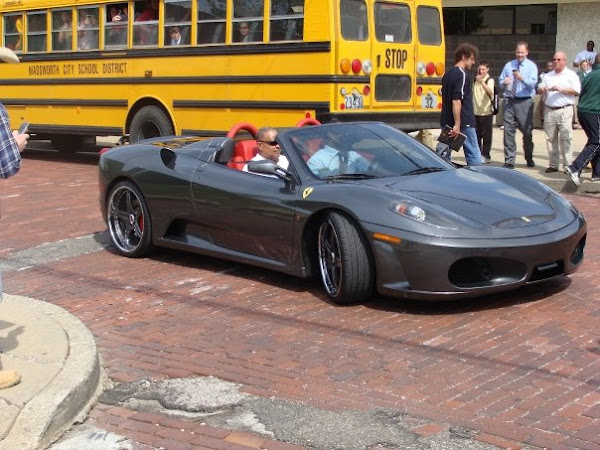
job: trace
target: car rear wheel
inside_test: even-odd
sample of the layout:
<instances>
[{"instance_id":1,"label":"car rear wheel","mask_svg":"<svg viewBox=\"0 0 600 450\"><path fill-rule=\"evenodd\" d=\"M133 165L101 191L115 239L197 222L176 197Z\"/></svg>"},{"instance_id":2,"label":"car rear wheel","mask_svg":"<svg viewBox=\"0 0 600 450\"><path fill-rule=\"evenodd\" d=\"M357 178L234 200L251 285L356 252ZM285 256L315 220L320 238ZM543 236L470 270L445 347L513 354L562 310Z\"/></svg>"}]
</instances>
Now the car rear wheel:
<instances>
[{"instance_id":1,"label":"car rear wheel","mask_svg":"<svg viewBox=\"0 0 600 450\"><path fill-rule=\"evenodd\" d=\"M148 208L141 192L134 184L128 181L117 183L108 196L107 209L108 227L111 240L121 254L130 257L139 257L147 255L152 250L151 237L151 222Z\"/></svg>"},{"instance_id":2,"label":"car rear wheel","mask_svg":"<svg viewBox=\"0 0 600 450\"><path fill-rule=\"evenodd\" d=\"M374 269L369 254L368 246L361 232L353 222L343 215L335 212L330 212L320 226L318 232L318 257L320 273L325 291L332 302L339 304L346 304L364 301L372 295L373 291Z\"/></svg>"},{"instance_id":3,"label":"car rear wheel","mask_svg":"<svg viewBox=\"0 0 600 450\"><path fill-rule=\"evenodd\" d=\"M153 105L149 105L140 109L135 115L131 123L129 141L133 143L146 139L170 135L174 134L173 126L167 114L159 107Z\"/></svg>"}]
</instances>

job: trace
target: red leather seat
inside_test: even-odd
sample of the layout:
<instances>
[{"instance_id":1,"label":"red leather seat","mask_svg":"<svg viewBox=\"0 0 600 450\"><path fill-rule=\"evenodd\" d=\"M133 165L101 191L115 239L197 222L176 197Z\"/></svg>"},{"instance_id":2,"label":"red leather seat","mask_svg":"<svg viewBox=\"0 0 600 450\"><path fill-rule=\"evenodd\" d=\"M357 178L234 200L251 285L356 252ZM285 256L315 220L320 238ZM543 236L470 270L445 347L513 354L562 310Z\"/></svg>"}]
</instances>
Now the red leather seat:
<instances>
[{"instance_id":1,"label":"red leather seat","mask_svg":"<svg viewBox=\"0 0 600 450\"><path fill-rule=\"evenodd\" d=\"M237 169L242 170L245 164L253 158L256 154L258 150L256 140L245 140L237 142L235 149L234 155L232 159L228 164L229 167Z\"/></svg>"}]
</instances>

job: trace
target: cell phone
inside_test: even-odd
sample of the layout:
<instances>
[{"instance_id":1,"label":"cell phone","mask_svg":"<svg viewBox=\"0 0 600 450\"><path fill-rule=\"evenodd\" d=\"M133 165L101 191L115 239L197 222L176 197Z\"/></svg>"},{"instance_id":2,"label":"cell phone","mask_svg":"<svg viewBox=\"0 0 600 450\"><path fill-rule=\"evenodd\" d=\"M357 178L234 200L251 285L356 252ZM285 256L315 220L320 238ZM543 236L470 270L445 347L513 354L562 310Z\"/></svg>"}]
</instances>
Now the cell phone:
<instances>
[{"instance_id":1,"label":"cell phone","mask_svg":"<svg viewBox=\"0 0 600 450\"><path fill-rule=\"evenodd\" d=\"M23 134L27 132L29 126L29 122L23 122L18 129L18 134Z\"/></svg>"}]
</instances>

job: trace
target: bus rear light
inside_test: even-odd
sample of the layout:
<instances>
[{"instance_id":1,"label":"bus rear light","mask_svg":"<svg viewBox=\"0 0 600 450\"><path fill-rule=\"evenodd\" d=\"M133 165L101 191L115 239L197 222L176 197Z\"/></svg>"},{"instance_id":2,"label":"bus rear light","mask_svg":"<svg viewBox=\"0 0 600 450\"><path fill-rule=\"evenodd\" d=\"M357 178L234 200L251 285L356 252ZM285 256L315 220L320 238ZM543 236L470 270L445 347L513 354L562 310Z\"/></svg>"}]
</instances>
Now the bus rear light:
<instances>
[{"instance_id":1,"label":"bus rear light","mask_svg":"<svg viewBox=\"0 0 600 450\"><path fill-rule=\"evenodd\" d=\"M365 60L364 60L362 64L363 72L368 75L370 75L372 71L373 66L371 60L367 59Z\"/></svg>"},{"instance_id":2,"label":"bus rear light","mask_svg":"<svg viewBox=\"0 0 600 450\"><path fill-rule=\"evenodd\" d=\"M363 95L367 96L369 95L371 90L370 91L370 86L366 85L365 85L363 89Z\"/></svg>"},{"instance_id":3,"label":"bus rear light","mask_svg":"<svg viewBox=\"0 0 600 450\"><path fill-rule=\"evenodd\" d=\"M340 109L343 110L347 107L346 106L345 103L341 103L343 104L340 104Z\"/></svg>"},{"instance_id":4,"label":"bus rear light","mask_svg":"<svg viewBox=\"0 0 600 450\"><path fill-rule=\"evenodd\" d=\"M416 92L417 96L421 96L423 92L423 89L420 85L418 88L417 86Z\"/></svg>"},{"instance_id":5,"label":"bus rear light","mask_svg":"<svg viewBox=\"0 0 600 450\"><path fill-rule=\"evenodd\" d=\"M346 88L344 87L343 86L340 90L340 94L343 96L347 95L347 93L348 93Z\"/></svg>"},{"instance_id":6,"label":"bus rear light","mask_svg":"<svg viewBox=\"0 0 600 450\"><path fill-rule=\"evenodd\" d=\"M424 76L426 72L426 68L425 63L421 62L418 62L416 70L418 75L420 76Z\"/></svg>"},{"instance_id":7,"label":"bus rear light","mask_svg":"<svg viewBox=\"0 0 600 450\"><path fill-rule=\"evenodd\" d=\"M441 76L444 74L445 68L444 63L440 62L438 62L435 67L435 69L436 75Z\"/></svg>"},{"instance_id":8,"label":"bus rear light","mask_svg":"<svg viewBox=\"0 0 600 450\"><path fill-rule=\"evenodd\" d=\"M441 110L442 108L442 104L440 101L437 106L437 108Z\"/></svg>"},{"instance_id":9,"label":"bus rear light","mask_svg":"<svg viewBox=\"0 0 600 450\"><path fill-rule=\"evenodd\" d=\"M442 88L439 88L438 91L438 95L441 96L442 94Z\"/></svg>"},{"instance_id":10,"label":"bus rear light","mask_svg":"<svg viewBox=\"0 0 600 450\"><path fill-rule=\"evenodd\" d=\"M352 62L352 70L354 74L359 74L362 68L362 64L360 60L358 59L354 59Z\"/></svg>"},{"instance_id":11,"label":"bus rear light","mask_svg":"<svg viewBox=\"0 0 600 450\"><path fill-rule=\"evenodd\" d=\"M435 64L432 62L431 62L427 64L426 69L427 75L431 76L432 75L435 73Z\"/></svg>"},{"instance_id":12,"label":"bus rear light","mask_svg":"<svg viewBox=\"0 0 600 450\"><path fill-rule=\"evenodd\" d=\"M342 73L347 74L350 72L351 68L351 63L349 59L345 58L341 60L340 64L340 68L342 72Z\"/></svg>"}]
</instances>

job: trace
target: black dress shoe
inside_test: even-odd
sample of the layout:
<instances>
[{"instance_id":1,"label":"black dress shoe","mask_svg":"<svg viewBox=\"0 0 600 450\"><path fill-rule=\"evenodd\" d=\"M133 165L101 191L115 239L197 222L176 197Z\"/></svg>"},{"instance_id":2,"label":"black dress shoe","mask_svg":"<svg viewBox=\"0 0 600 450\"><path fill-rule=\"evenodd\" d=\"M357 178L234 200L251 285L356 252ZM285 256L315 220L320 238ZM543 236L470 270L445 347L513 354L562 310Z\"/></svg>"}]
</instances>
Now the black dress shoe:
<instances>
[{"instance_id":1,"label":"black dress shoe","mask_svg":"<svg viewBox=\"0 0 600 450\"><path fill-rule=\"evenodd\" d=\"M505 163L502 167L509 169L514 169L514 165L512 164Z\"/></svg>"},{"instance_id":2,"label":"black dress shoe","mask_svg":"<svg viewBox=\"0 0 600 450\"><path fill-rule=\"evenodd\" d=\"M553 167L548 167L545 171L545 173L551 173L558 172L558 169L557 169Z\"/></svg>"},{"instance_id":3,"label":"black dress shoe","mask_svg":"<svg viewBox=\"0 0 600 450\"><path fill-rule=\"evenodd\" d=\"M527 167L535 167L535 164L533 160L529 160L528 162L527 160Z\"/></svg>"}]
</instances>

